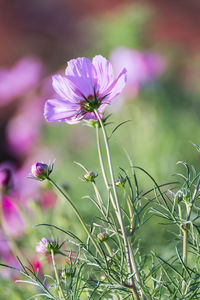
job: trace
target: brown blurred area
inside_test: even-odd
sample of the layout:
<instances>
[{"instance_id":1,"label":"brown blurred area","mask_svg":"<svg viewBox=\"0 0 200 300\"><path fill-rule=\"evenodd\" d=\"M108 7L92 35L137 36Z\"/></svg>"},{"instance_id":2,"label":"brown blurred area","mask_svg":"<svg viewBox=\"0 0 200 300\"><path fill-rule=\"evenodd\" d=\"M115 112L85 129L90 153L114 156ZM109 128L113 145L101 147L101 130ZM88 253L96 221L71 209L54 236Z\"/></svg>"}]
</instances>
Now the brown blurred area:
<instances>
[{"instance_id":1,"label":"brown blurred area","mask_svg":"<svg viewBox=\"0 0 200 300\"><path fill-rule=\"evenodd\" d=\"M54 70L59 67L70 57L75 57L81 53L81 49L87 49L92 42L83 23L84 18L90 16L101 15L125 5L137 3L150 5L156 12L149 28L149 39L154 42L182 44L187 50L198 51L200 44L200 0L170 0L166 1L162 0L128 0L124 1L116 0L103 0L99 1L85 0L70 1L64 0L36 0L32 1L22 0L0 0L0 39L1 43L0 52L0 65L10 65L23 56L33 54L38 55L48 66L50 70Z\"/></svg>"}]
</instances>

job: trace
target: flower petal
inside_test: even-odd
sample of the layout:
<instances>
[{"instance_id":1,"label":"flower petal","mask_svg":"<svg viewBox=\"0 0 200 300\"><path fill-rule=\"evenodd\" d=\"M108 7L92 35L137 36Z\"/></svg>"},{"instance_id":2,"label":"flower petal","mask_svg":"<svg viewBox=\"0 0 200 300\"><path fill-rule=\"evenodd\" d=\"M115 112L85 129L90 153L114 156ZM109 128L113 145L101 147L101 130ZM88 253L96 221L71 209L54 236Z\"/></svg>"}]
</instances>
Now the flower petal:
<instances>
[{"instance_id":1,"label":"flower petal","mask_svg":"<svg viewBox=\"0 0 200 300\"><path fill-rule=\"evenodd\" d=\"M73 59L68 62L68 65L65 71L65 75L68 76L76 76L84 78L89 78L93 80L95 72L96 72L94 67L92 63L89 59L85 57L80 57L82 58Z\"/></svg>"},{"instance_id":2,"label":"flower petal","mask_svg":"<svg viewBox=\"0 0 200 300\"><path fill-rule=\"evenodd\" d=\"M93 58L92 63L95 67L96 71L98 85L97 89L98 89L100 93L102 93L107 89L110 84L114 79L113 69L111 64L110 63L107 59L100 55L98 55Z\"/></svg>"},{"instance_id":3,"label":"flower petal","mask_svg":"<svg viewBox=\"0 0 200 300\"><path fill-rule=\"evenodd\" d=\"M77 95L77 97L81 98L82 102L84 99L84 97L88 98L91 94L93 97L94 93L94 87L91 83L91 80L88 78L84 78L76 76L66 76L67 79L71 90L73 91L73 93ZM80 100L79 101L80 103Z\"/></svg>"},{"instance_id":4,"label":"flower petal","mask_svg":"<svg viewBox=\"0 0 200 300\"><path fill-rule=\"evenodd\" d=\"M80 99L80 97L70 89L70 86L68 80L60 75L54 75L52 78L52 84L55 91L62 99L65 99L73 103L77 103Z\"/></svg>"},{"instance_id":5,"label":"flower petal","mask_svg":"<svg viewBox=\"0 0 200 300\"><path fill-rule=\"evenodd\" d=\"M44 113L45 119L50 122L58 121L63 120L74 117L79 113L80 109L80 105L74 104L73 104L70 102L65 100L49 99L51 100L47 100L45 104Z\"/></svg>"},{"instance_id":6,"label":"flower petal","mask_svg":"<svg viewBox=\"0 0 200 300\"><path fill-rule=\"evenodd\" d=\"M94 94L94 88L96 87L97 83L97 77L96 70L92 63L88 58L82 57L81 58L73 59L68 62L68 65L65 72L66 78L70 80L72 84L71 86L70 86L75 94L77 93L78 96L83 95L87 97Z\"/></svg>"},{"instance_id":7,"label":"flower petal","mask_svg":"<svg viewBox=\"0 0 200 300\"><path fill-rule=\"evenodd\" d=\"M127 79L127 70L124 68L120 73L118 76L107 89L108 90L104 91L103 95L98 95L101 97L107 95L103 101L102 99L102 103L108 103L108 104L115 98L119 95L125 86Z\"/></svg>"}]
</instances>

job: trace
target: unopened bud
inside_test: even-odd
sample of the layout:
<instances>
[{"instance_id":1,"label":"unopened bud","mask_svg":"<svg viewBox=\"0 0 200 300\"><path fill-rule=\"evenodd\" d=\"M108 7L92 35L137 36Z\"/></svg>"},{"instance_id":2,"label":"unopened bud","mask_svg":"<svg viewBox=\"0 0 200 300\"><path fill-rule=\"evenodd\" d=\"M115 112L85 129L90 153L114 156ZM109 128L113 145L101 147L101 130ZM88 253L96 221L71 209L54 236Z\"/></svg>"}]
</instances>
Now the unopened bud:
<instances>
[{"instance_id":1,"label":"unopened bud","mask_svg":"<svg viewBox=\"0 0 200 300\"><path fill-rule=\"evenodd\" d=\"M180 190L176 193L175 198L176 202L179 204L183 199L183 191Z\"/></svg>"},{"instance_id":2,"label":"unopened bud","mask_svg":"<svg viewBox=\"0 0 200 300\"><path fill-rule=\"evenodd\" d=\"M94 171L90 171L88 172L84 175L84 179L88 182L94 182L94 180L98 175L93 172Z\"/></svg>"},{"instance_id":3,"label":"unopened bud","mask_svg":"<svg viewBox=\"0 0 200 300\"><path fill-rule=\"evenodd\" d=\"M189 221L185 222L185 223L180 225L181 230L186 231L186 230L190 230L191 226L192 223Z\"/></svg>"},{"instance_id":4,"label":"unopened bud","mask_svg":"<svg viewBox=\"0 0 200 300\"><path fill-rule=\"evenodd\" d=\"M108 236L106 232L101 232L97 235L97 239L98 238L100 242L105 242L108 238Z\"/></svg>"},{"instance_id":5,"label":"unopened bud","mask_svg":"<svg viewBox=\"0 0 200 300\"><path fill-rule=\"evenodd\" d=\"M186 201L188 201L190 197L190 190L186 188L184 188L183 191L183 199Z\"/></svg>"},{"instance_id":6,"label":"unopened bud","mask_svg":"<svg viewBox=\"0 0 200 300\"><path fill-rule=\"evenodd\" d=\"M126 182L126 178L125 178L120 175L115 183L116 186L120 187L124 187Z\"/></svg>"},{"instance_id":7,"label":"unopened bud","mask_svg":"<svg viewBox=\"0 0 200 300\"><path fill-rule=\"evenodd\" d=\"M64 267L62 270L61 275L62 279L66 279L73 275L73 270L72 269L68 267Z\"/></svg>"},{"instance_id":8,"label":"unopened bud","mask_svg":"<svg viewBox=\"0 0 200 300\"><path fill-rule=\"evenodd\" d=\"M31 172L33 177L38 180L42 181L48 178L51 173L53 169L53 165L49 165L42 163L36 162L38 163L33 164L31 168Z\"/></svg>"}]
</instances>

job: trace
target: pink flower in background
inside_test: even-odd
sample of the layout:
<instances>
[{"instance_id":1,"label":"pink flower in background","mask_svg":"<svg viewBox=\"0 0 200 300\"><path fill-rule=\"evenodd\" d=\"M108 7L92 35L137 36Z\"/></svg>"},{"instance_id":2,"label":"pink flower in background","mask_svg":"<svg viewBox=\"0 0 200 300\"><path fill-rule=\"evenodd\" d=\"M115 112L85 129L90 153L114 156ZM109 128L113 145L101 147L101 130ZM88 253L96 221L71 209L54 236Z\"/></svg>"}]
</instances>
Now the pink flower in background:
<instances>
[{"instance_id":1,"label":"pink flower in background","mask_svg":"<svg viewBox=\"0 0 200 300\"><path fill-rule=\"evenodd\" d=\"M0 273L1 277L5 279L10 279L11 277L14 282L17 278L18 279L19 272L16 270L5 267L1 267L0 269ZM13 267L16 268L20 269L20 267L19 263L16 258L11 252L7 252L3 258L2 258L1 262L5 264Z\"/></svg>"},{"instance_id":2,"label":"pink flower in background","mask_svg":"<svg viewBox=\"0 0 200 300\"><path fill-rule=\"evenodd\" d=\"M15 153L18 155L25 155L33 149L34 145L40 136L40 130L42 118L41 110L42 104L38 99L32 98L34 99L27 99L27 101L21 105L18 111L14 116L8 123L6 129L6 133L7 141L10 147L10 152Z\"/></svg>"},{"instance_id":3,"label":"pink flower in background","mask_svg":"<svg viewBox=\"0 0 200 300\"><path fill-rule=\"evenodd\" d=\"M26 92L37 85L42 73L42 63L37 58L33 57L27 57L22 59L18 62L11 68L0 69L0 106L5 105L14 99L21 96Z\"/></svg>"},{"instance_id":4,"label":"pink flower in background","mask_svg":"<svg viewBox=\"0 0 200 300\"><path fill-rule=\"evenodd\" d=\"M1 229L0 227L0 246L1 244L0 249L0 258L5 256L10 250L9 244L6 238Z\"/></svg>"},{"instance_id":5,"label":"pink flower in background","mask_svg":"<svg viewBox=\"0 0 200 300\"><path fill-rule=\"evenodd\" d=\"M21 214L17 205L11 197L7 195L4 195L2 198L1 202L2 208L2 224L4 229L7 234L13 237L17 237L22 235L24 232L26 225L24 219L23 219Z\"/></svg>"},{"instance_id":6,"label":"pink flower in background","mask_svg":"<svg viewBox=\"0 0 200 300\"><path fill-rule=\"evenodd\" d=\"M65 77L58 75L53 76L53 88L60 98L56 99L51 99L46 102L45 106L44 115L47 121L51 122L58 121L64 121L70 124L74 124L79 122L84 119L97 119L94 112L95 108L100 114L103 117L102 113L106 105L110 104L112 100L118 96L124 88L126 81L126 69L120 70L119 74L115 79L111 63L100 55L96 55L91 62L88 58L84 57L70 60L65 72Z\"/></svg>"},{"instance_id":7,"label":"pink flower in background","mask_svg":"<svg viewBox=\"0 0 200 300\"><path fill-rule=\"evenodd\" d=\"M9 243L6 238L1 229L0 230L0 262L14 267L19 268L19 263L11 252L10 248ZM6 279L10 278L10 277L14 279L17 275L17 271L4 267L3 269L1 266L0 271L0 276Z\"/></svg>"},{"instance_id":8,"label":"pink flower in background","mask_svg":"<svg viewBox=\"0 0 200 300\"><path fill-rule=\"evenodd\" d=\"M41 193L40 204L43 209L49 208L49 209L54 207L56 205L57 199L57 195L51 190L46 190Z\"/></svg>"},{"instance_id":9,"label":"pink flower in background","mask_svg":"<svg viewBox=\"0 0 200 300\"><path fill-rule=\"evenodd\" d=\"M42 263L39 261L37 257L33 257L35 258L32 258L30 262L35 272L38 272L38 276L39 274L40 276L43 271ZM31 269L31 266L30 267Z\"/></svg>"},{"instance_id":10,"label":"pink flower in background","mask_svg":"<svg viewBox=\"0 0 200 300\"><path fill-rule=\"evenodd\" d=\"M42 238L40 242L36 245L36 252L39 254L46 255L44 256L50 255L51 251L50 250L50 244L52 241L53 240L48 240L48 239L44 237L45 238Z\"/></svg>"},{"instance_id":11,"label":"pink flower in background","mask_svg":"<svg viewBox=\"0 0 200 300\"><path fill-rule=\"evenodd\" d=\"M135 96L138 92L142 85L146 83L154 80L157 78L164 72L166 65L164 58L159 54L147 52L141 52L124 47L120 47L115 49L110 56L113 67L117 73L123 65L127 70L127 83L123 93L125 96L130 98Z\"/></svg>"}]
</instances>

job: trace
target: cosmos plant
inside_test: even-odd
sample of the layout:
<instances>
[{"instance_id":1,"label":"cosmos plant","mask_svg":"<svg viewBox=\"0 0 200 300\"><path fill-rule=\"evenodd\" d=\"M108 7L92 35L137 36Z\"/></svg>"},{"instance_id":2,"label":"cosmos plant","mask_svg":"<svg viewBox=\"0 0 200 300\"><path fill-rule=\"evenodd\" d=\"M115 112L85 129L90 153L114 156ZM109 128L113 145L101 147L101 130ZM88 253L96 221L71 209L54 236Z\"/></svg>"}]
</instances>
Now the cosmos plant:
<instances>
[{"instance_id":1,"label":"cosmos plant","mask_svg":"<svg viewBox=\"0 0 200 300\"><path fill-rule=\"evenodd\" d=\"M48 258L53 268L54 277L47 275L42 280L32 265L27 267L20 262L22 269L15 268L27 278L27 282L35 285L40 293L34 297L40 296L50 299L60 300L71 299L132 299L137 300L156 299L199 299L199 275L200 271L199 262L199 247L200 175L195 169L184 162L177 163L187 171L180 175L181 180L161 185L143 168L134 166L129 154L127 158L130 166L126 171L121 165L117 175L113 165L110 147L110 139L112 135L124 122L120 123L112 130L112 134L106 133L109 127L108 116L103 115L106 106L117 100L117 96L121 93L126 83L126 69L122 68L115 78L110 62L100 55L96 55L92 61L84 57L70 60L66 69L65 76L57 75L53 76L53 87L57 95L56 99L48 99L45 105L44 116L48 122L60 121L73 124L86 120L96 129L97 147L100 169L97 175L98 165L91 170L79 163L75 163L83 169L81 179L93 188L93 196L87 196L86 201L92 201L98 212L91 224L87 224L75 203L62 187L53 178L53 170L54 164L47 164L43 162L35 162L31 169L33 179L40 181L48 181L63 199L67 205L71 207L88 237L85 241L68 230L53 224L37 224L62 233L66 237L61 244L56 240L44 236L36 246L36 253ZM152 216L156 216L163 220L163 224L171 227L176 239L170 246L171 257L164 258L154 251L148 252L141 245L141 230ZM141 172L151 180L153 187L147 190L141 190L137 172ZM58 261L61 256L65 258L62 268L58 269Z\"/></svg>"}]
</instances>

